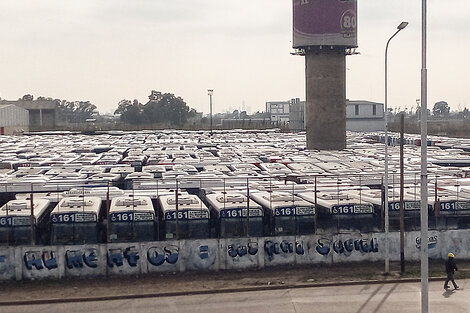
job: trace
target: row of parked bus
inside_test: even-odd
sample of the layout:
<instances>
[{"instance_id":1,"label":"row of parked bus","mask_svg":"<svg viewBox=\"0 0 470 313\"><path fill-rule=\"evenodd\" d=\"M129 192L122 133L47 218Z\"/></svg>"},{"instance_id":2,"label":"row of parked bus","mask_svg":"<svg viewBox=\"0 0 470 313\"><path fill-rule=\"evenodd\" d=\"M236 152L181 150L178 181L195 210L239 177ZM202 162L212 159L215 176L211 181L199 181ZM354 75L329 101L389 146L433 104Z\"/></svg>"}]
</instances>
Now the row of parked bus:
<instances>
[{"instance_id":1,"label":"row of parked bus","mask_svg":"<svg viewBox=\"0 0 470 313\"><path fill-rule=\"evenodd\" d=\"M75 189L62 193L19 194L0 208L0 244L27 244L32 242L42 244L74 244L186 239L305 235L317 233L358 232L376 232L383 230L382 190L358 190L314 193L305 189L293 194L286 191L252 190L239 191L231 190L207 190L196 195L180 190L142 190L124 191L115 187L103 188ZM460 201L446 202L444 197L442 202L430 204L430 227L455 228L470 228L470 202ZM405 220L406 230L417 230L420 223L419 213L420 205L416 198L407 198L405 204ZM389 207L391 230L399 228L399 203L390 200ZM433 207L439 208L434 212Z\"/></svg>"}]
</instances>

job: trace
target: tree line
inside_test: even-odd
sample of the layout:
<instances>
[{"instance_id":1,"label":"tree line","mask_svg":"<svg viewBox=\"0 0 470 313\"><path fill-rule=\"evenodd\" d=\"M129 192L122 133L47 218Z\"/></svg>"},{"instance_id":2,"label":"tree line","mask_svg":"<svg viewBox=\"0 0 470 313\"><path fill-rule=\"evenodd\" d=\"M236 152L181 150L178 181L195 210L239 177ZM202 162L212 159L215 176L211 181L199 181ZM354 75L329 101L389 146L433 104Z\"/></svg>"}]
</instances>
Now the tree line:
<instances>
[{"instance_id":1,"label":"tree line","mask_svg":"<svg viewBox=\"0 0 470 313\"><path fill-rule=\"evenodd\" d=\"M183 99L171 93L162 93L158 91L152 90L147 103L143 104L136 99L132 100L124 99L118 103L118 107L115 111L114 114L120 115L120 120L125 123L134 125L149 124L158 124L183 125L188 122L188 120L195 117L197 113L195 109L189 107Z\"/></svg>"}]
</instances>

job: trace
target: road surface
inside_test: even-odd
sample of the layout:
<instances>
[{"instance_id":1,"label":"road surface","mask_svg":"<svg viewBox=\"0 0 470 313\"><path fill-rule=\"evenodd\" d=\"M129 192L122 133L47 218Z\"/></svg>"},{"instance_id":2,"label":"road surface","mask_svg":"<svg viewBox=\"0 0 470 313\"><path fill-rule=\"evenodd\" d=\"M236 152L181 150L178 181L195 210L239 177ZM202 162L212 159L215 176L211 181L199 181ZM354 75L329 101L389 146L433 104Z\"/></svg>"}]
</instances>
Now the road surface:
<instances>
[{"instance_id":1,"label":"road surface","mask_svg":"<svg viewBox=\"0 0 470 313\"><path fill-rule=\"evenodd\" d=\"M420 283L395 283L393 284L368 284L352 286L323 287L247 292L179 296L124 300L102 301L93 301L89 302L14 306L0 306L0 312L89 312L163 312L167 313L174 312L182 313L215 312L226 313L230 312L283 313L323 312L328 313L362 313L373 312L396 313L420 312ZM465 313L470 312L470 291L465 290L470 280L457 281L462 289L458 290L443 291L443 282L430 282L429 295L430 312L440 312Z\"/></svg>"}]
</instances>

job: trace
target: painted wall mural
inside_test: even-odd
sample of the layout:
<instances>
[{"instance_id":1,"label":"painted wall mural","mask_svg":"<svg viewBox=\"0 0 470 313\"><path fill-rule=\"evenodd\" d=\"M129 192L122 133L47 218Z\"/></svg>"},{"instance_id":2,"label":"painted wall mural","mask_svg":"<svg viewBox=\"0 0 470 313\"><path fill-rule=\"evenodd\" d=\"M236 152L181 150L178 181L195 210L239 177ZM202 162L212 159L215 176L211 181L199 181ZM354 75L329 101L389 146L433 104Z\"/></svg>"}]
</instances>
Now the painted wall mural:
<instances>
[{"instance_id":1,"label":"painted wall mural","mask_svg":"<svg viewBox=\"0 0 470 313\"><path fill-rule=\"evenodd\" d=\"M256 238L182 240L178 241L137 243L121 243L74 246L22 247L0 247L0 280L58 278L70 276L86 276L140 274L152 272L196 270L222 270L252 268L262 268L267 266L347 262L365 260L383 260L384 256L383 246L385 237L383 233L350 235L344 234L329 236L299 236ZM431 258L444 258L450 250L461 258L470 258L470 232L462 229L442 232L431 232L427 241ZM419 252L422 242L419 232L407 232L405 240L405 255L408 260L419 259ZM399 233L390 233L391 260L399 260Z\"/></svg>"},{"instance_id":2,"label":"painted wall mural","mask_svg":"<svg viewBox=\"0 0 470 313\"><path fill-rule=\"evenodd\" d=\"M28 270L32 270L34 268L41 271L44 267L50 270L58 267L57 262L56 255L55 251L50 250L50 251L26 251L23 257L25 265Z\"/></svg>"},{"instance_id":3,"label":"painted wall mural","mask_svg":"<svg viewBox=\"0 0 470 313\"><path fill-rule=\"evenodd\" d=\"M363 253L378 253L379 251L378 242L377 238L370 238L364 239L365 238L357 239L352 238L345 240L332 240L328 238L320 238L317 242L316 250L319 254L324 255L328 255L332 251L337 254L342 254L349 255L355 251Z\"/></svg>"}]
</instances>

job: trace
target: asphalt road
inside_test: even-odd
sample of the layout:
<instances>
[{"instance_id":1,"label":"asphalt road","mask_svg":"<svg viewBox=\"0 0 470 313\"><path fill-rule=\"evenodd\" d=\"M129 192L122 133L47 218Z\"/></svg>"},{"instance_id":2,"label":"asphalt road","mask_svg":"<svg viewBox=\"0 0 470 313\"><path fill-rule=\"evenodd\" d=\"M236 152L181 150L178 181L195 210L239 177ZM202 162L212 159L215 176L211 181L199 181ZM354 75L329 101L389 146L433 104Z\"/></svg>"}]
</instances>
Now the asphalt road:
<instances>
[{"instance_id":1,"label":"asphalt road","mask_svg":"<svg viewBox=\"0 0 470 313\"><path fill-rule=\"evenodd\" d=\"M122 312L176 312L180 313L217 312L225 313L229 312L284 313L296 312L355 313L377 312L396 313L420 312L420 283L398 283L396 284L368 284L353 286L323 287L262 291L167 297L126 300L98 301L75 303L11 306L0 306L0 312L111 312L115 313ZM457 281L462 289L454 291L443 291L443 282L430 282L429 300L430 312L440 312L465 313L470 312L470 292L466 290L470 280Z\"/></svg>"}]
</instances>

